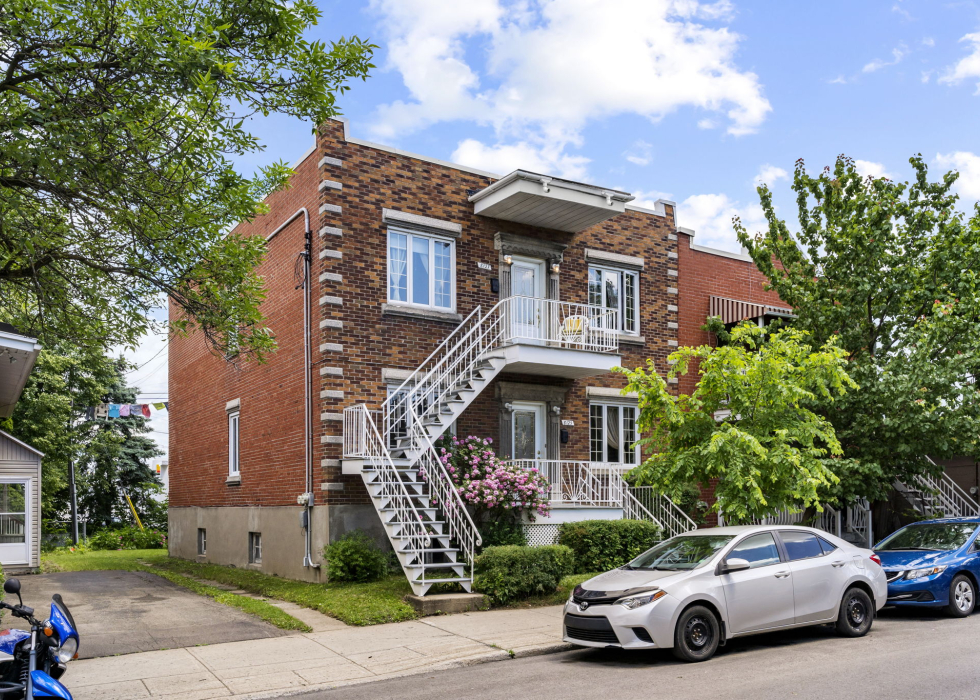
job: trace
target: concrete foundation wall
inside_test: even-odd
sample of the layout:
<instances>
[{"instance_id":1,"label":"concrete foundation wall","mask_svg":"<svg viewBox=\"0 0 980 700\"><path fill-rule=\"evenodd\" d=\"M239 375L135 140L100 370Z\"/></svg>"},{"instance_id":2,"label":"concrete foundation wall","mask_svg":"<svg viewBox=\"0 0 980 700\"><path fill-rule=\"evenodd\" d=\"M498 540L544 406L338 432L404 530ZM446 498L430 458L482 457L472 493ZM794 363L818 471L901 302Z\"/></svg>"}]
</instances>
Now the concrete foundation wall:
<instances>
[{"instance_id":1,"label":"concrete foundation wall","mask_svg":"<svg viewBox=\"0 0 980 700\"><path fill-rule=\"evenodd\" d=\"M169 552L171 556L197 561L247 568L288 578L315 582L326 580L326 567L316 568L304 567L305 534L300 522L302 507L252 507L170 507L169 512ZM330 517L328 506L317 506L312 510L312 559L314 564L323 564L323 547L327 544L331 529ZM255 565L248 562L248 532L257 532L262 534L262 562ZM206 555L199 556L197 552L197 536L199 528L205 528L207 537Z\"/></svg>"}]
</instances>

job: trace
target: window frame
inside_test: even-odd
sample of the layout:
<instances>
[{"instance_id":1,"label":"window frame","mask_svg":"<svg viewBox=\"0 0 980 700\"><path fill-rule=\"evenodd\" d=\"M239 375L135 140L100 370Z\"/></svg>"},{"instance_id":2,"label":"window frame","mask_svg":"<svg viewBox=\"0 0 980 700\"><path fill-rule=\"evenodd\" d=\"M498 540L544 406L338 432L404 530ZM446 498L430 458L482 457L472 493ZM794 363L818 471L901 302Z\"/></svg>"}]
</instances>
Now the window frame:
<instances>
[{"instance_id":1,"label":"window frame","mask_svg":"<svg viewBox=\"0 0 980 700\"><path fill-rule=\"evenodd\" d=\"M206 555L207 549L207 543L206 528L197 528L197 552L198 556L202 556Z\"/></svg>"},{"instance_id":2,"label":"window frame","mask_svg":"<svg viewBox=\"0 0 980 700\"><path fill-rule=\"evenodd\" d=\"M628 445L640 439L636 427L638 416L638 404L610 401L589 401L589 415L590 463L614 463L635 466L640 464L640 450L638 445L632 448L633 461L626 461L624 458L629 450ZM620 443L620 458L618 462L611 462L607 459L608 453L607 433L606 426L608 422L608 411L610 407L619 409L618 428L618 435ZM602 455L605 459L599 460L592 459L594 455L593 444L594 436L593 417L593 407L602 408L602 426L600 431L602 446ZM633 413L633 433L634 439L630 441L625 441L625 414L624 409L631 409Z\"/></svg>"},{"instance_id":3,"label":"window frame","mask_svg":"<svg viewBox=\"0 0 980 700\"><path fill-rule=\"evenodd\" d=\"M228 474L229 478L240 476L240 409L236 409L227 412L228 424Z\"/></svg>"},{"instance_id":4,"label":"window frame","mask_svg":"<svg viewBox=\"0 0 980 700\"><path fill-rule=\"evenodd\" d=\"M779 530L777 532L779 541L785 553L787 563L799 561L805 561L824 557L830 553L823 551L823 547L820 543L820 537L814 533L800 530ZM789 548L782 536L793 533L791 534L810 536L817 540L817 547L820 553L814 556L810 556L796 559L792 558Z\"/></svg>"},{"instance_id":5,"label":"window frame","mask_svg":"<svg viewBox=\"0 0 980 700\"><path fill-rule=\"evenodd\" d=\"M262 536L261 532L250 531L248 534L248 564L262 564Z\"/></svg>"},{"instance_id":6,"label":"window frame","mask_svg":"<svg viewBox=\"0 0 980 700\"><path fill-rule=\"evenodd\" d=\"M772 530L766 530L764 531L750 533L734 544L725 555L722 561L725 562L732 558L740 558L734 555L736 549L753 537L757 537L767 535L771 538L775 548L777 556L776 561L755 566L750 562L750 569L757 569L784 563L784 552L781 541Z\"/></svg>"},{"instance_id":7,"label":"window frame","mask_svg":"<svg viewBox=\"0 0 980 700\"><path fill-rule=\"evenodd\" d=\"M619 276L619 305L616 331L624 335L635 336L640 336L640 292L640 271L616 266L589 263L587 273L587 303L589 307L606 311L611 309L603 304L592 304L591 281L593 271L616 274ZM634 289L633 293L634 297L632 307L634 329L626 330L627 311L626 294L626 277L632 277Z\"/></svg>"},{"instance_id":8,"label":"window frame","mask_svg":"<svg viewBox=\"0 0 980 700\"><path fill-rule=\"evenodd\" d=\"M411 229L395 226L388 226L386 232L386 253L385 257L386 273L386 303L402 306L455 313L457 305L457 276L456 243L454 238L419 232ZM414 239L426 240L428 244L429 277L428 296L430 303L426 304L412 301L414 275L412 260ZM392 277L391 258L392 234L406 236L405 300L392 298ZM434 241L449 245L449 266L450 306L436 305L436 276L435 272L436 254Z\"/></svg>"}]
</instances>

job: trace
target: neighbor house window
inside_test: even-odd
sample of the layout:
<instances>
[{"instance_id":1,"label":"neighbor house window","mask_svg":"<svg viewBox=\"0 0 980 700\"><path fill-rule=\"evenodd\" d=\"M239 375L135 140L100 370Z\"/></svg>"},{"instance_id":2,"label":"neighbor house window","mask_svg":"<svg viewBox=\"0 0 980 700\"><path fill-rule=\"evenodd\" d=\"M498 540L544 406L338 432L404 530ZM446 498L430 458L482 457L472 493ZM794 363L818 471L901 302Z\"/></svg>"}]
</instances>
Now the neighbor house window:
<instances>
[{"instance_id":1,"label":"neighbor house window","mask_svg":"<svg viewBox=\"0 0 980 700\"><path fill-rule=\"evenodd\" d=\"M593 313L601 317L603 326L631 334L639 334L638 315L638 299L639 277L638 272L593 266L590 265L588 289L589 304L593 309Z\"/></svg>"},{"instance_id":2,"label":"neighbor house window","mask_svg":"<svg viewBox=\"0 0 980 700\"><path fill-rule=\"evenodd\" d=\"M239 419L240 413L236 410L228 413L228 444L229 466L229 476L238 476L240 473L239 456Z\"/></svg>"},{"instance_id":3,"label":"neighbor house window","mask_svg":"<svg viewBox=\"0 0 980 700\"><path fill-rule=\"evenodd\" d=\"M197 533L197 551L198 555L205 555L206 553L207 540L206 539L206 529L202 528L198 528Z\"/></svg>"},{"instance_id":4,"label":"neighbor house window","mask_svg":"<svg viewBox=\"0 0 980 700\"><path fill-rule=\"evenodd\" d=\"M248 562L253 564L262 562L261 533L255 532L249 532L248 536L249 552Z\"/></svg>"},{"instance_id":5,"label":"neighbor house window","mask_svg":"<svg viewBox=\"0 0 980 700\"><path fill-rule=\"evenodd\" d=\"M629 464L638 464L639 447L631 447L638 438L636 430L637 407L632 405L612 404L594 404L590 404L590 459L594 462L607 462Z\"/></svg>"},{"instance_id":6,"label":"neighbor house window","mask_svg":"<svg viewBox=\"0 0 980 700\"><path fill-rule=\"evenodd\" d=\"M453 309L455 305L454 273L455 259L454 243L443 239L392 229L388 231L388 301L440 309Z\"/></svg>"}]
</instances>

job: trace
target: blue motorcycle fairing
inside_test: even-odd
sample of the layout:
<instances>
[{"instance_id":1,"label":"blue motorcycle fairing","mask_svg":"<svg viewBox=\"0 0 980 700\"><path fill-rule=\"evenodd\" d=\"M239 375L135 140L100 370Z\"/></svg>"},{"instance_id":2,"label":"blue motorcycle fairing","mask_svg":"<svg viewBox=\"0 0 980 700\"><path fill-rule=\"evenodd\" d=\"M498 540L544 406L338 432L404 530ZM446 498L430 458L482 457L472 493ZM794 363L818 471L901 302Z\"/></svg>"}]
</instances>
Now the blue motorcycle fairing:
<instances>
[{"instance_id":1,"label":"blue motorcycle fairing","mask_svg":"<svg viewBox=\"0 0 980 700\"><path fill-rule=\"evenodd\" d=\"M59 698L63 700L72 700L72 696L69 692L63 685L43 671L37 670L31 673L31 678L33 686L33 698L46 697Z\"/></svg>"},{"instance_id":2,"label":"blue motorcycle fairing","mask_svg":"<svg viewBox=\"0 0 980 700\"><path fill-rule=\"evenodd\" d=\"M77 643L79 640L79 636L73 625L68 613L57 603L60 597L54 599L51 606L49 620L51 624L57 632L59 641L62 646L69 637L74 637Z\"/></svg>"},{"instance_id":3,"label":"blue motorcycle fairing","mask_svg":"<svg viewBox=\"0 0 980 700\"><path fill-rule=\"evenodd\" d=\"M16 647L22 640L30 638L30 632L18 629L11 629L9 630L0 630L0 654L4 654L9 656L13 656Z\"/></svg>"}]
</instances>

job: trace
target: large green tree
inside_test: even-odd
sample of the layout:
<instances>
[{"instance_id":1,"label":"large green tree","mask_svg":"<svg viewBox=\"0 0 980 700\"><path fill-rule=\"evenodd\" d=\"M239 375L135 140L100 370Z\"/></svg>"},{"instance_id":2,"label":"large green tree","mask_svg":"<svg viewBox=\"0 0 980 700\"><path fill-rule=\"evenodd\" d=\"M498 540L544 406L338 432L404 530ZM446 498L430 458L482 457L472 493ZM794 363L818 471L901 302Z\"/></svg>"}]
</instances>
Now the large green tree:
<instances>
[{"instance_id":1,"label":"large green tree","mask_svg":"<svg viewBox=\"0 0 980 700\"><path fill-rule=\"evenodd\" d=\"M824 490L834 487L837 481L831 466L842 450L830 422L810 408L816 403L837 401L855 386L844 371L845 354L832 337L815 348L808 334L792 328L772 331L748 323L734 328L726 344L719 346L681 347L670 355L670 377L696 370L700 380L693 394L672 395L653 365L624 372L629 380L627 390L638 392L640 443L649 455L628 477L637 485L650 485L673 496L686 484L707 484L715 481L716 508L731 522L746 522L785 509L816 506Z\"/></svg>"},{"instance_id":2,"label":"large green tree","mask_svg":"<svg viewBox=\"0 0 980 700\"><path fill-rule=\"evenodd\" d=\"M275 346L257 308L263 297L262 282L253 270L263 255L263 240L225 235L232 225L262 212L261 198L286 184L290 171L283 162L272 163L253 176L239 174L232 160L263 148L246 127L249 117L274 113L312 120L315 125L338 113L336 99L352 79L367 77L374 46L354 36L329 45L304 39L304 32L319 19L319 10L309 0L7 0L0 10L0 318L41 339L47 347L64 341L86 346L134 345L152 324L148 312L167 296L181 314L176 330L201 329L215 352L260 357Z\"/></svg>"},{"instance_id":3,"label":"large green tree","mask_svg":"<svg viewBox=\"0 0 980 700\"><path fill-rule=\"evenodd\" d=\"M957 197L951 192L957 173L947 173L938 181L929 181L926 163L918 155L910 160L916 176L911 183L861 177L850 158L840 157L834 166L814 175L798 160L792 185L797 197L798 225L793 231L777 214L767 187L758 188L769 228L754 237L736 220L738 237L776 292L797 311L795 326L808 332L817 344L834 338L847 355L847 371L860 387L815 409L833 425L846 458L839 465L840 486L828 492L828 498L884 497L895 478L905 480L934 469L925 455L936 458L980 454L980 396L976 385L980 356L980 209L970 219L957 209Z\"/></svg>"}]
</instances>

